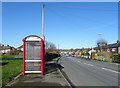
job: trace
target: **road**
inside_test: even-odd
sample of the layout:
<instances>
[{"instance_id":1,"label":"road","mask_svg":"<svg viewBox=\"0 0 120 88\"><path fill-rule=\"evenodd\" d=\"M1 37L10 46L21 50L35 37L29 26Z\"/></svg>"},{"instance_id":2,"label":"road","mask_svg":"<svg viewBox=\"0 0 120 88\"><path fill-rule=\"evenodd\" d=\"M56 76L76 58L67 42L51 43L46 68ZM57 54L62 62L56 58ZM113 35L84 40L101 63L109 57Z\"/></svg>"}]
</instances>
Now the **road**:
<instances>
[{"instance_id":1,"label":"road","mask_svg":"<svg viewBox=\"0 0 120 88\"><path fill-rule=\"evenodd\" d=\"M98 61L92 60L86 60L81 58L73 57L67 57L63 56L60 61L60 64L64 67L63 70L66 74L72 83L76 86L118 86L118 74L120 74L118 70L118 64L111 63Z\"/></svg>"}]
</instances>

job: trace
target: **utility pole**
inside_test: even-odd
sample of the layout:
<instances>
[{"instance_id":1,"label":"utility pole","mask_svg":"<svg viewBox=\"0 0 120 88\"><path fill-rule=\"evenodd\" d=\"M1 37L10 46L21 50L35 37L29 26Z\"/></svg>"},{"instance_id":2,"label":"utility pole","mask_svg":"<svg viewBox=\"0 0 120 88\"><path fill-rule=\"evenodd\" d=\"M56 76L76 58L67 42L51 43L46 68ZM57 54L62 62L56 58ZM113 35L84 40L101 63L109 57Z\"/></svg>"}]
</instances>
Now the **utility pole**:
<instances>
[{"instance_id":1,"label":"utility pole","mask_svg":"<svg viewBox=\"0 0 120 88\"><path fill-rule=\"evenodd\" d=\"M42 42L41 43L41 50L42 48L41 53L41 61L42 59L41 64L41 69L42 73L40 74L44 75L45 63L45 43L44 45L45 40L44 31L44 4L42 4L42 38L41 36L42 40L40 40L44 42Z\"/></svg>"},{"instance_id":2,"label":"utility pole","mask_svg":"<svg viewBox=\"0 0 120 88\"><path fill-rule=\"evenodd\" d=\"M44 4L42 4L42 35L43 41L45 39L44 34Z\"/></svg>"}]
</instances>

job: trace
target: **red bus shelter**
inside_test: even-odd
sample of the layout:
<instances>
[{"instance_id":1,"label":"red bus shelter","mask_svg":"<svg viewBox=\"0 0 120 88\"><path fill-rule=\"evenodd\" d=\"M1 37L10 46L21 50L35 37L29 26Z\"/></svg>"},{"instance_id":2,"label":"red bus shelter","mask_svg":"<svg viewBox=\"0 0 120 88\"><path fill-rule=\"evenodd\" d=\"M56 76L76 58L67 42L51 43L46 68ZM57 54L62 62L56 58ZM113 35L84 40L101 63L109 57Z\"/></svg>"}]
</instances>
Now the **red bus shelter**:
<instances>
[{"instance_id":1,"label":"red bus shelter","mask_svg":"<svg viewBox=\"0 0 120 88\"><path fill-rule=\"evenodd\" d=\"M44 52L45 52L44 45L44 39L39 37L40 36L33 35L31 35L26 37L22 40L23 42L23 55L22 70L22 74L25 75L27 73L41 73L39 74L44 75L44 61L45 57Z\"/></svg>"}]
</instances>

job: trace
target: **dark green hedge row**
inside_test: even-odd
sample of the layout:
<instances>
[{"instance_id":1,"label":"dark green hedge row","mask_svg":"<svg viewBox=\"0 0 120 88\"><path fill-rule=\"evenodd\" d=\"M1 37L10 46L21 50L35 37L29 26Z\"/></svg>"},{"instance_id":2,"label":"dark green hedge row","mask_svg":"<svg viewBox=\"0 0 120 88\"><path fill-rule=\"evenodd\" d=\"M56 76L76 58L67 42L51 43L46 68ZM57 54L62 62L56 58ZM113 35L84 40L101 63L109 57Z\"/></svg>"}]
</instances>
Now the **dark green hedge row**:
<instances>
[{"instance_id":1,"label":"dark green hedge row","mask_svg":"<svg viewBox=\"0 0 120 88\"><path fill-rule=\"evenodd\" d=\"M89 53L81 53L81 55L85 56L89 56Z\"/></svg>"},{"instance_id":2,"label":"dark green hedge row","mask_svg":"<svg viewBox=\"0 0 120 88\"><path fill-rule=\"evenodd\" d=\"M111 56L112 60L112 62L116 62L120 63L120 54L116 54Z\"/></svg>"},{"instance_id":3,"label":"dark green hedge row","mask_svg":"<svg viewBox=\"0 0 120 88\"><path fill-rule=\"evenodd\" d=\"M60 54L52 53L46 53L45 56L45 61L49 61L60 56Z\"/></svg>"}]
</instances>

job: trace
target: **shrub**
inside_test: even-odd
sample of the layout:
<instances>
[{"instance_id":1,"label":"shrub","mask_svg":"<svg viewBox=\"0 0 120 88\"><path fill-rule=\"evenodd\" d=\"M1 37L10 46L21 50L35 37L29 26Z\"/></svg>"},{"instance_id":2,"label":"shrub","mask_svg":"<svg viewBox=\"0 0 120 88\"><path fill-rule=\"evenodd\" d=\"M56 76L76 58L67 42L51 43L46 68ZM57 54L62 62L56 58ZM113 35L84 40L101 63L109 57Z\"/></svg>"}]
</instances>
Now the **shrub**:
<instances>
[{"instance_id":1,"label":"shrub","mask_svg":"<svg viewBox=\"0 0 120 88\"><path fill-rule=\"evenodd\" d=\"M84 53L84 56L89 56L89 53Z\"/></svg>"},{"instance_id":2,"label":"shrub","mask_svg":"<svg viewBox=\"0 0 120 88\"><path fill-rule=\"evenodd\" d=\"M98 58L98 53L94 53L93 56L96 61Z\"/></svg>"},{"instance_id":3,"label":"shrub","mask_svg":"<svg viewBox=\"0 0 120 88\"><path fill-rule=\"evenodd\" d=\"M109 60L107 59L102 60L105 62L109 62Z\"/></svg>"},{"instance_id":4,"label":"shrub","mask_svg":"<svg viewBox=\"0 0 120 88\"><path fill-rule=\"evenodd\" d=\"M82 53L81 51L81 55L84 55L83 51Z\"/></svg>"},{"instance_id":5,"label":"shrub","mask_svg":"<svg viewBox=\"0 0 120 88\"><path fill-rule=\"evenodd\" d=\"M85 56L89 56L89 53L83 53L82 51L81 55Z\"/></svg>"},{"instance_id":6,"label":"shrub","mask_svg":"<svg viewBox=\"0 0 120 88\"><path fill-rule=\"evenodd\" d=\"M112 58L112 62L116 62L120 63L120 54L114 54L110 57Z\"/></svg>"},{"instance_id":7,"label":"shrub","mask_svg":"<svg viewBox=\"0 0 120 88\"><path fill-rule=\"evenodd\" d=\"M60 54L52 53L46 53L45 56L45 61L49 61L60 56Z\"/></svg>"}]
</instances>

